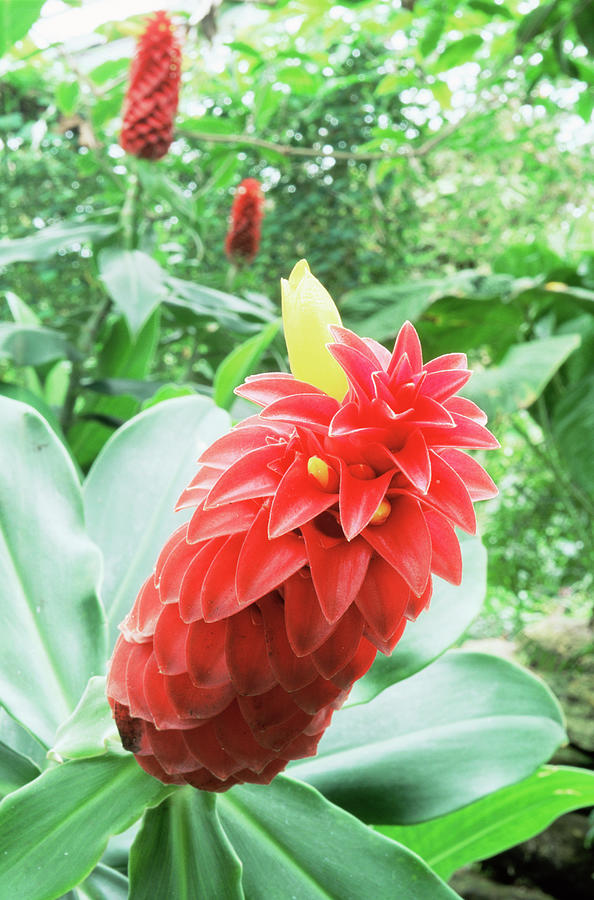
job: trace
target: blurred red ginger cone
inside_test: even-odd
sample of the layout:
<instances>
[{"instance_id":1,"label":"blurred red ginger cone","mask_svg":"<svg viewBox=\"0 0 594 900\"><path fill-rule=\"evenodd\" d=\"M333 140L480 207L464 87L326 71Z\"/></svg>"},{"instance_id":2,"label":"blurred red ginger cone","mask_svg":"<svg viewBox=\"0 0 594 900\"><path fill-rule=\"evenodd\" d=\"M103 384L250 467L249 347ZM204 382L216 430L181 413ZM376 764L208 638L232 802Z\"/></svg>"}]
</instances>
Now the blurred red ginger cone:
<instances>
[{"instance_id":1,"label":"blurred red ginger cone","mask_svg":"<svg viewBox=\"0 0 594 900\"><path fill-rule=\"evenodd\" d=\"M256 178L246 178L241 182L236 191L231 211L231 220L225 243L225 251L228 258L235 263L251 263L257 254L259 248L263 213L264 198L260 184Z\"/></svg>"},{"instance_id":2,"label":"blurred red ginger cone","mask_svg":"<svg viewBox=\"0 0 594 900\"><path fill-rule=\"evenodd\" d=\"M497 446L478 407L456 394L470 376L463 353L451 353L423 364L418 336L409 322L400 331L393 352L342 327L333 301L302 260L283 284L283 316L292 372L251 376L237 392L263 407L202 454L198 473L180 498L179 508L194 507L192 518L171 536L122 627L109 674L108 695L124 745L146 770L162 780L219 792L243 781L267 783L292 759L315 754L321 735L356 680L368 670L378 650L389 655L406 627L430 602L432 573L459 584L462 560L454 526L475 531L473 501L494 496L496 489L486 472L464 451Z\"/></svg>"},{"instance_id":3,"label":"blurred red ginger cone","mask_svg":"<svg viewBox=\"0 0 594 900\"><path fill-rule=\"evenodd\" d=\"M130 80L123 110L123 124L120 140L121 145L126 152L137 157L156 160L165 156L173 139L173 124L178 104L181 73L181 49L174 35L172 24L167 14L162 11L156 13L149 21L139 40L130 72Z\"/></svg>"}]
</instances>

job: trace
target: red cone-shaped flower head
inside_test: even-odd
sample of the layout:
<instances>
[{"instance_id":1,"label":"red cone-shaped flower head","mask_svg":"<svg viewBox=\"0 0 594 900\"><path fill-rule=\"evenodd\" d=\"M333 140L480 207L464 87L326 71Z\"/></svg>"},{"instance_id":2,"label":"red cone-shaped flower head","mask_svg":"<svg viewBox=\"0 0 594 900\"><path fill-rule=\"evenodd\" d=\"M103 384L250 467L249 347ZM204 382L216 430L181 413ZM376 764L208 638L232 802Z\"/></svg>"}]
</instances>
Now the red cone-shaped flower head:
<instances>
[{"instance_id":1,"label":"red cone-shaped flower head","mask_svg":"<svg viewBox=\"0 0 594 900\"><path fill-rule=\"evenodd\" d=\"M455 584L461 579L461 555L454 527L475 532L473 502L496 494L491 478L465 450L498 446L475 403L456 395L470 377L464 354L452 353L424 363L416 330L406 322L391 351L336 324L329 326L333 339L328 348L338 371L327 376L340 398L286 373L254 375L236 392L263 407L202 454L197 474L180 498L179 507L193 507L192 518L172 535L125 622L111 663L108 694L124 744L147 771L163 780L219 791L241 781L269 782L290 760L315 754L318 740L355 681L368 670L378 650L390 654L405 628L430 602L433 573ZM325 291L304 267L301 282L286 283L285 323L291 322L290 304L325 302ZM287 333L292 364L299 365L299 349ZM310 320L305 335L310 351L317 327Z\"/></svg>"},{"instance_id":2,"label":"red cone-shaped flower head","mask_svg":"<svg viewBox=\"0 0 594 900\"><path fill-rule=\"evenodd\" d=\"M259 248L264 199L260 184L255 178L247 178L242 181L236 191L231 211L231 221L225 244L225 252L230 260L237 263L251 263L255 257Z\"/></svg>"},{"instance_id":3,"label":"red cone-shaped flower head","mask_svg":"<svg viewBox=\"0 0 594 900\"><path fill-rule=\"evenodd\" d=\"M173 123L178 104L181 72L181 50L173 32L172 24L166 12L157 12L150 20L139 41L130 72L130 80L123 111L123 125L120 140L121 145L125 151L138 157L155 160L165 156L173 139Z\"/></svg>"}]
</instances>

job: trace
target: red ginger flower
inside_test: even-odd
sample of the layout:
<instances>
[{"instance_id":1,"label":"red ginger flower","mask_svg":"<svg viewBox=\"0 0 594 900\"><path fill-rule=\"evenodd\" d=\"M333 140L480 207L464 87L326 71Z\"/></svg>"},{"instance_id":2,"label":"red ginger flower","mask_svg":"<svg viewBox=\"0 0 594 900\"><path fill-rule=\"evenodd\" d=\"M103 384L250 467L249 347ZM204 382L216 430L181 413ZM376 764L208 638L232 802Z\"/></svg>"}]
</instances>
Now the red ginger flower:
<instances>
[{"instance_id":1,"label":"red ginger flower","mask_svg":"<svg viewBox=\"0 0 594 900\"><path fill-rule=\"evenodd\" d=\"M225 251L228 258L233 261L251 263L255 257L259 248L264 199L260 184L255 178L247 178L242 181L236 191L231 211L231 221L225 244Z\"/></svg>"},{"instance_id":2,"label":"red ginger flower","mask_svg":"<svg viewBox=\"0 0 594 900\"><path fill-rule=\"evenodd\" d=\"M125 151L137 157L156 160L165 156L173 139L173 123L178 104L181 73L181 50L173 32L173 26L166 12L161 11L156 13L149 21L139 41L130 72L130 80L123 111L123 125L120 140L121 145Z\"/></svg>"},{"instance_id":3,"label":"red ginger flower","mask_svg":"<svg viewBox=\"0 0 594 900\"><path fill-rule=\"evenodd\" d=\"M378 650L389 655L406 627L430 602L432 573L459 584L462 560L454 526L475 532L473 501L494 496L496 489L485 471L464 450L497 446L477 405L456 395L470 376L463 353L448 354L423 364L418 336L409 322L399 332L393 352L338 325L329 326L335 341L327 347L348 387L339 400L318 387L282 372L252 376L236 391L263 408L215 443L201 456L199 471L181 497L177 508L195 507L191 520L172 535L124 624L111 664L108 694L124 744L146 770L162 780L220 792L243 780L267 784L290 760L315 754L321 735L356 680L368 670ZM325 291L302 264L284 291L289 298L317 302ZM287 334L293 368L299 368L298 352ZM332 384L342 395L341 381Z\"/></svg>"}]
</instances>

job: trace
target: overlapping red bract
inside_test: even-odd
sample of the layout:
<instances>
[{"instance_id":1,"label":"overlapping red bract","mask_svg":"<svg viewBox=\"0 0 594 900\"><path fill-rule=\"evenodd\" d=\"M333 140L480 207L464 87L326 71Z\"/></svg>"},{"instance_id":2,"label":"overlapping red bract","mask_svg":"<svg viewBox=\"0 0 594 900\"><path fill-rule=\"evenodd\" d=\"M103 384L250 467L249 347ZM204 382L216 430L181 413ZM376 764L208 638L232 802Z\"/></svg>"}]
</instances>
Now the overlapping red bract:
<instances>
[{"instance_id":1,"label":"overlapping red bract","mask_svg":"<svg viewBox=\"0 0 594 900\"><path fill-rule=\"evenodd\" d=\"M259 248L264 199L260 184L256 178L246 178L241 182L236 191L231 211L231 221L225 244L225 252L229 259L235 262L251 262L255 257Z\"/></svg>"},{"instance_id":2,"label":"overlapping red bract","mask_svg":"<svg viewBox=\"0 0 594 900\"><path fill-rule=\"evenodd\" d=\"M196 507L191 519L172 535L124 624L111 664L107 691L124 744L147 771L163 780L219 791L243 781L267 783L291 760L312 754L335 709L343 703L355 681L368 670L378 650L389 655L410 621L430 603L433 573L455 584L461 579L461 556L454 525L472 533L475 529L473 501L493 497L497 490L483 468L464 451L469 448L493 448L498 444L484 425L486 417L473 402L455 395L470 377L464 354L447 354L423 365L418 335L408 322L401 330L392 354L375 342L334 325L330 351L346 373L350 390L341 402L285 373L251 376L237 392L264 408L211 446L201 457L198 473L180 498L179 507ZM325 477L312 476L307 465L312 459Z\"/></svg>"},{"instance_id":3,"label":"overlapping red bract","mask_svg":"<svg viewBox=\"0 0 594 900\"><path fill-rule=\"evenodd\" d=\"M120 138L121 145L125 151L138 157L155 160L165 156L173 139L173 123L178 104L181 73L181 49L174 35L172 24L167 14L161 11L156 13L149 21L145 30L139 40L130 72L130 80L123 111L123 125Z\"/></svg>"}]
</instances>

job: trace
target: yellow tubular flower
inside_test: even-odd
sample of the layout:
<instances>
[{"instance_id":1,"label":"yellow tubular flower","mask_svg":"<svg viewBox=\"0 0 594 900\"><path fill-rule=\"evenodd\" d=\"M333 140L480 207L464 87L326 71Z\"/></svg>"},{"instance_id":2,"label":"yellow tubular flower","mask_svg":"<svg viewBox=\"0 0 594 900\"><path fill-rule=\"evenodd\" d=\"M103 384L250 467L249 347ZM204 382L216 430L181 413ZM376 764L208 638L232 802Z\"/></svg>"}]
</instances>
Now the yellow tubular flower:
<instances>
[{"instance_id":1,"label":"yellow tubular flower","mask_svg":"<svg viewBox=\"0 0 594 900\"><path fill-rule=\"evenodd\" d=\"M325 347L333 339L328 326L341 323L340 315L330 295L322 285L311 273L305 259L295 265L288 280L281 279L283 323L291 370L296 378L310 383L339 400L345 396L348 386L344 372Z\"/></svg>"}]
</instances>

